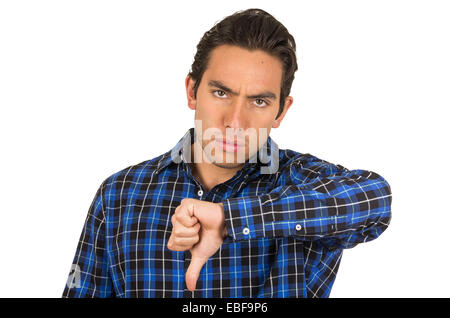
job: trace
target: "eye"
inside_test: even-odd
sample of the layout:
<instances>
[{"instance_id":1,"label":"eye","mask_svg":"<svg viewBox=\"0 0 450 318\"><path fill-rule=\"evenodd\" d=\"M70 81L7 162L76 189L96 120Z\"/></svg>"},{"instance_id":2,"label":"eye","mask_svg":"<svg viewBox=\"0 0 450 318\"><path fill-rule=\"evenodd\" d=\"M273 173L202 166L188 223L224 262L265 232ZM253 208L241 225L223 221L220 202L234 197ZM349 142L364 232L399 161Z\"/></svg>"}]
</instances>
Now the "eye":
<instances>
[{"instance_id":1,"label":"eye","mask_svg":"<svg viewBox=\"0 0 450 318\"><path fill-rule=\"evenodd\" d=\"M225 97L226 95L225 91L221 90L216 90L212 92L214 93L213 94L218 97L221 98Z\"/></svg>"},{"instance_id":2,"label":"eye","mask_svg":"<svg viewBox=\"0 0 450 318\"><path fill-rule=\"evenodd\" d=\"M256 99L255 102L256 106L261 107L263 107L267 105L267 102L262 99Z\"/></svg>"}]
</instances>

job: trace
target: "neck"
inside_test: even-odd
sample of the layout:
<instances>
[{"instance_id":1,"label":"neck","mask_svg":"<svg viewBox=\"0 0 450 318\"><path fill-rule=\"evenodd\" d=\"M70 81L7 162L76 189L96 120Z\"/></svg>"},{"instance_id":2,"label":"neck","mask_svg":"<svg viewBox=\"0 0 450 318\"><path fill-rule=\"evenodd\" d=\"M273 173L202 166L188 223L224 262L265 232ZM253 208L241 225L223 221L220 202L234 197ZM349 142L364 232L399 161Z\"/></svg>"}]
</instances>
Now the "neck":
<instances>
[{"instance_id":1,"label":"neck","mask_svg":"<svg viewBox=\"0 0 450 318\"><path fill-rule=\"evenodd\" d=\"M193 176L202 184L206 192L209 192L212 188L218 184L225 182L233 177L237 171L238 171L242 168L243 164L235 167L224 168L216 165L207 160L201 146L197 140L191 145L191 156L192 156L190 165L192 169ZM201 158L200 162L194 162L193 158ZM195 151L196 157L193 156Z\"/></svg>"}]
</instances>

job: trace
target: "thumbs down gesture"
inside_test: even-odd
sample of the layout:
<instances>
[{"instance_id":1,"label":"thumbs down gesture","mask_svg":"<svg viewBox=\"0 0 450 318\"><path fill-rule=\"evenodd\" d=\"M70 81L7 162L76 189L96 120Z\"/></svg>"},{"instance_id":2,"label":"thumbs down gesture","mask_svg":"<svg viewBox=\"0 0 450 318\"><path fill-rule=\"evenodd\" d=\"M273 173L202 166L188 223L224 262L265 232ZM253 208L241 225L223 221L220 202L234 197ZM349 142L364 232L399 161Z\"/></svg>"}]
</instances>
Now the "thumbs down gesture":
<instances>
[{"instance_id":1,"label":"thumbs down gesture","mask_svg":"<svg viewBox=\"0 0 450 318\"><path fill-rule=\"evenodd\" d=\"M182 200L180 205L175 210L175 212L171 219L172 225L172 232L167 245L168 249L175 251L183 251L190 250L192 258L186 273L186 283L187 287L190 291L194 291L202 268L209 258L217 252L227 234L222 203L215 203L188 198Z\"/></svg>"}]
</instances>

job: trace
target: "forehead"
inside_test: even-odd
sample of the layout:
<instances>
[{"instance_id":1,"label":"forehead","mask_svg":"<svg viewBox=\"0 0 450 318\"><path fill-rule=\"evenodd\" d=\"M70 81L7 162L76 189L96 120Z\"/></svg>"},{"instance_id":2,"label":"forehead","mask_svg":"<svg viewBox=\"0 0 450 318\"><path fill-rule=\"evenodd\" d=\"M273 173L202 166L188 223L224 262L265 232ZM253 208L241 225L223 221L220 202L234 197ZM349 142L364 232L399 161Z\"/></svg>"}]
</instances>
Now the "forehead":
<instances>
[{"instance_id":1,"label":"forehead","mask_svg":"<svg viewBox=\"0 0 450 318\"><path fill-rule=\"evenodd\" d=\"M281 61L276 57L272 56L261 50L255 50L251 51L235 46L227 45L223 45L214 49L211 53L207 68L203 76L213 80L220 80L227 83L237 89L242 85L250 85L256 90L270 88L276 92L280 91L283 68Z\"/></svg>"}]
</instances>

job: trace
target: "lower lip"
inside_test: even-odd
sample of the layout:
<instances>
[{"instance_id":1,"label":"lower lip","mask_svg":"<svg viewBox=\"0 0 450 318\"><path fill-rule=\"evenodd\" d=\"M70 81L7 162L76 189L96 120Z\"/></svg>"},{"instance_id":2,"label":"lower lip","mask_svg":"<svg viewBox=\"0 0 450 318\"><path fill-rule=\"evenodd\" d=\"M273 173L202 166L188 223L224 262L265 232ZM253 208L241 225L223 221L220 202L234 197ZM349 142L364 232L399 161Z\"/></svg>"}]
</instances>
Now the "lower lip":
<instances>
[{"instance_id":1,"label":"lower lip","mask_svg":"<svg viewBox=\"0 0 450 318\"><path fill-rule=\"evenodd\" d=\"M218 142L218 143L223 149L224 150L228 152L235 152L242 147L236 144L229 144L225 142Z\"/></svg>"}]
</instances>

